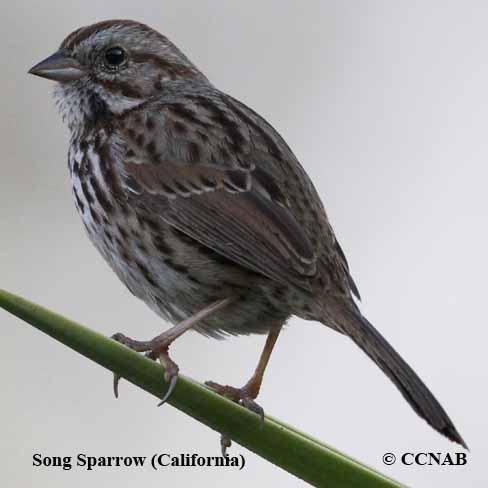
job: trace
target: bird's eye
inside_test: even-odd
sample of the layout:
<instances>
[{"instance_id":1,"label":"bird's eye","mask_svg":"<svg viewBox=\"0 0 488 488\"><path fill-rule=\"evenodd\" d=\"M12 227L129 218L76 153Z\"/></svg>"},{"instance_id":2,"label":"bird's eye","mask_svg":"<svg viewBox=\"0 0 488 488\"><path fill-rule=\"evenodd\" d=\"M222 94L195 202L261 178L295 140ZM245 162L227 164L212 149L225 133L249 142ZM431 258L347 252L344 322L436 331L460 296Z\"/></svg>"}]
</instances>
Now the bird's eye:
<instances>
[{"instance_id":1,"label":"bird's eye","mask_svg":"<svg viewBox=\"0 0 488 488\"><path fill-rule=\"evenodd\" d=\"M116 69L122 65L126 60L126 53L122 48L118 47L111 47L105 51L104 57L106 66L110 69Z\"/></svg>"}]
</instances>

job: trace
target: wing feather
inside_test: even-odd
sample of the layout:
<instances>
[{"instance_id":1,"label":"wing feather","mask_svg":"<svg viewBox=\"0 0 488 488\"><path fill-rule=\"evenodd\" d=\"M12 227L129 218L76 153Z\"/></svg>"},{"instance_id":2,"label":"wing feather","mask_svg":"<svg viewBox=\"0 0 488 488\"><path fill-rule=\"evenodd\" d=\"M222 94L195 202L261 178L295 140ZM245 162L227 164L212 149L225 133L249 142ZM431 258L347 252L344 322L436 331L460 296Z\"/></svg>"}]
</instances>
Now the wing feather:
<instances>
[{"instance_id":1,"label":"wing feather","mask_svg":"<svg viewBox=\"0 0 488 488\"><path fill-rule=\"evenodd\" d=\"M309 290L324 252L338 262L352 291L356 292L343 255L336 247L336 241L314 188L290 149L274 129L244 105L216 91L205 94L188 92L183 94L181 90L166 100L160 100L142 111L129 114L120 126L125 152L123 172L131 205L149 210L186 235L238 264L279 282Z\"/></svg>"}]
</instances>

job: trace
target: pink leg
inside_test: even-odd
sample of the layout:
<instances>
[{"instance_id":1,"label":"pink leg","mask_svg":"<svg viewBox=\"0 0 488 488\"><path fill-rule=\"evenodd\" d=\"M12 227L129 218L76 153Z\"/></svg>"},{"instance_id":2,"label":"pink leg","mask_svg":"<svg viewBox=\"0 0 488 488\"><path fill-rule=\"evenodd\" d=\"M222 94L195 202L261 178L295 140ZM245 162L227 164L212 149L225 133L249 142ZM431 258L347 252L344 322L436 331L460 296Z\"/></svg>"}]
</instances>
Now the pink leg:
<instances>
[{"instance_id":1,"label":"pink leg","mask_svg":"<svg viewBox=\"0 0 488 488\"><path fill-rule=\"evenodd\" d=\"M174 389L178 378L179 366L169 357L169 345L184 333L195 326L197 323L213 313L225 307L236 298L230 297L218 301L211 304L187 319L183 321L149 341L138 341L130 338L120 333L116 333L111 338L138 352L146 352L146 356L154 360L158 359L164 367L164 378L169 384L168 390L159 404L159 406L167 401ZM120 380L120 376L114 374L114 394L118 398L118 384Z\"/></svg>"}]
</instances>

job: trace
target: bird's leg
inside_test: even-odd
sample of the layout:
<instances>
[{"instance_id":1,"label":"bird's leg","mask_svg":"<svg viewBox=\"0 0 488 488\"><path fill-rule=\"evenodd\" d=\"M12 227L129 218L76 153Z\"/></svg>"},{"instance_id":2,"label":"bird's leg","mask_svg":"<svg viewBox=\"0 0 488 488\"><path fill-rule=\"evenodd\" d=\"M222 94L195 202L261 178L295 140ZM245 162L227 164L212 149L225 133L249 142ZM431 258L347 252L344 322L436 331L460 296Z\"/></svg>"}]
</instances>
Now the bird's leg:
<instances>
[{"instance_id":1,"label":"bird's leg","mask_svg":"<svg viewBox=\"0 0 488 488\"><path fill-rule=\"evenodd\" d=\"M237 388L226 385L221 385L212 381L207 381L205 384L213 390L218 393L229 398L255 412L261 417L261 422L264 418L264 412L262 408L254 402L259 393L263 378L264 373L273 349L281 329L281 326L271 330L268 335L264 348L262 352L257 366L250 380L242 388Z\"/></svg>"},{"instance_id":2,"label":"bird's leg","mask_svg":"<svg viewBox=\"0 0 488 488\"><path fill-rule=\"evenodd\" d=\"M162 405L169 398L175 387L178 376L179 366L169 357L169 346L179 337L209 315L223 308L233 301L234 297L230 297L214 302L200 311L149 341L140 341L132 339L120 333L113 334L112 339L138 352L145 352L146 356L154 360L159 360L164 367L164 378L169 384L168 389L158 406ZM118 384L121 376L114 374L114 380L113 384L115 397L118 397Z\"/></svg>"},{"instance_id":3,"label":"bird's leg","mask_svg":"<svg viewBox=\"0 0 488 488\"><path fill-rule=\"evenodd\" d=\"M254 412L260 416L261 428L264 422L264 411L262 407L255 402L260 390L265 370L278 337L281 330L281 326L273 328L269 333L264 348L262 352L257 366L250 380L242 388L236 388L231 386L219 384L208 380L205 384L215 392L227 397ZM221 439L222 452L225 457L226 450L231 444L230 439L222 434Z\"/></svg>"}]
</instances>

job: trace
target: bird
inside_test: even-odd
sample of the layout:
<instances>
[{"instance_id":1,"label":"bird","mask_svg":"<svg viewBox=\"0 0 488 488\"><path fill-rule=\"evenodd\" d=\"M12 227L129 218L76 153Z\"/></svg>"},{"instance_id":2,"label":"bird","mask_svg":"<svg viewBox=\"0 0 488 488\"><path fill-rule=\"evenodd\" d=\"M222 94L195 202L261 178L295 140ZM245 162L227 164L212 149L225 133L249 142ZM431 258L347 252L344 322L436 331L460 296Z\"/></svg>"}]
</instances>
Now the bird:
<instances>
[{"instance_id":1,"label":"bird","mask_svg":"<svg viewBox=\"0 0 488 488\"><path fill-rule=\"evenodd\" d=\"M256 401L267 365L282 328L291 316L322 323L352 340L387 375L416 413L441 435L468 448L448 415L421 379L359 310L360 295L315 186L286 142L264 118L243 103L218 89L167 37L141 22L117 19L101 21L69 33L56 52L31 68L28 73L55 81L54 98L70 133L68 165L75 205L92 243L126 287L172 327L150 340L137 340L118 332L113 339L162 363L168 388L160 403L165 403L176 386L180 366L169 355L170 344L190 329L212 338L256 334L267 336L257 367L247 383L239 388L208 381L206 386L263 416L265 412ZM114 376L114 391L118 395L118 377ZM229 446L230 439L222 438L222 445Z\"/></svg>"}]
</instances>

